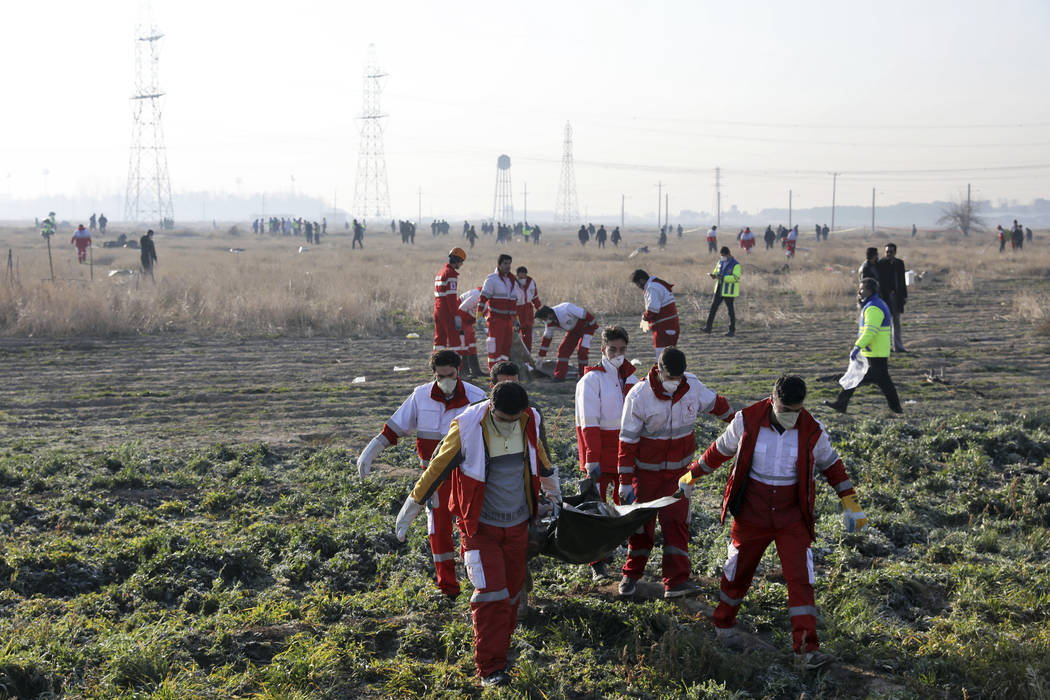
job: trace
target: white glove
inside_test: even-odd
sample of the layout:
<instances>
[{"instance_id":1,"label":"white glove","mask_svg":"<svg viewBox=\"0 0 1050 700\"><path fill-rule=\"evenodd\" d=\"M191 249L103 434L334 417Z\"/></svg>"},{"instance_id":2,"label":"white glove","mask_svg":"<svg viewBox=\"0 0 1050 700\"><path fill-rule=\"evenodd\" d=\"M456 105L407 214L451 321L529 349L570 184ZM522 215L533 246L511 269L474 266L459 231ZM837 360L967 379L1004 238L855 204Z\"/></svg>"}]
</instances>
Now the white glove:
<instances>
[{"instance_id":1,"label":"white glove","mask_svg":"<svg viewBox=\"0 0 1050 700\"><path fill-rule=\"evenodd\" d=\"M651 329L651 324L646 319L642 319L639 325L640 329L644 332L649 332Z\"/></svg>"},{"instance_id":2,"label":"white glove","mask_svg":"<svg viewBox=\"0 0 1050 700\"><path fill-rule=\"evenodd\" d=\"M412 522L417 516L423 508L423 504L416 503L410 495L406 500L398 514L395 525L395 533L397 538L401 543L406 540L408 530Z\"/></svg>"},{"instance_id":3,"label":"white glove","mask_svg":"<svg viewBox=\"0 0 1050 700\"><path fill-rule=\"evenodd\" d=\"M387 446L381 436L374 437L362 452L357 461L359 477L363 478L369 474L371 470L371 465L376 455L380 452Z\"/></svg>"},{"instance_id":4,"label":"white glove","mask_svg":"<svg viewBox=\"0 0 1050 700\"><path fill-rule=\"evenodd\" d=\"M559 503L563 500L560 485L560 475L557 467L553 467L551 476L541 476L540 481L541 487L544 493L552 500Z\"/></svg>"},{"instance_id":5,"label":"white glove","mask_svg":"<svg viewBox=\"0 0 1050 700\"><path fill-rule=\"evenodd\" d=\"M629 483L621 483L618 488L618 493L621 505L631 505L635 500L635 493L633 484Z\"/></svg>"},{"instance_id":6,"label":"white glove","mask_svg":"<svg viewBox=\"0 0 1050 700\"><path fill-rule=\"evenodd\" d=\"M591 479L597 488L599 482L601 470L600 469L600 463L596 462L587 462L585 466L587 477Z\"/></svg>"}]
</instances>

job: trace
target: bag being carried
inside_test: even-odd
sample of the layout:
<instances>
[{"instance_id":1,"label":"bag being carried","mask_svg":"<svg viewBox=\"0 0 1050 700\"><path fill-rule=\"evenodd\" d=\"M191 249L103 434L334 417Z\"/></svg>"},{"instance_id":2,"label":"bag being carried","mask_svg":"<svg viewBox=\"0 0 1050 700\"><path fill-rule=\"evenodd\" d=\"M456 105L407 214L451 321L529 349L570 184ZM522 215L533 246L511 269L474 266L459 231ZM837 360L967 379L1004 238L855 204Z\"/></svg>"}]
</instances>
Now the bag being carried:
<instances>
[{"instance_id":1,"label":"bag being carried","mask_svg":"<svg viewBox=\"0 0 1050 700\"><path fill-rule=\"evenodd\" d=\"M859 385L868 371L869 365L868 359L863 355L858 353L857 357L851 360L845 373L838 381L841 387L846 390L853 389Z\"/></svg>"}]
</instances>

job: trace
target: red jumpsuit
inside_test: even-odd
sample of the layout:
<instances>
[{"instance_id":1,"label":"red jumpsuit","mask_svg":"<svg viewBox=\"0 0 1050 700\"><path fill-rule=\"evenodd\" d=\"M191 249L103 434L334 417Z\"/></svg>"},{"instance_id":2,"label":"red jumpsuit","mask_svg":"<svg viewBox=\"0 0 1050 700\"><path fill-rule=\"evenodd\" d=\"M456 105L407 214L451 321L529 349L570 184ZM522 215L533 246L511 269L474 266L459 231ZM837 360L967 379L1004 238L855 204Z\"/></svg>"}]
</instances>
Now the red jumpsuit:
<instances>
[{"instance_id":1,"label":"red jumpsuit","mask_svg":"<svg viewBox=\"0 0 1050 700\"><path fill-rule=\"evenodd\" d=\"M517 317L519 325L519 334L526 349L531 355L533 343L534 313L543 305L539 298L536 283L530 276L526 276L524 282L517 281Z\"/></svg>"},{"instance_id":2,"label":"red jumpsuit","mask_svg":"<svg viewBox=\"0 0 1050 700\"><path fill-rule=\"evenodd\" d=\"M435 299L433 317L435 327L433 344L435 350L451 349L463 354L463 350L460 346L460 342L458 286L458 271L447 262L436 277L434 293Z\"/></svg>"},{"instance_id":3,"label":"red jumpsuit","mask_svg":"<svg viewBox=\"0 0 1050 700\"><path fill-rule=\"evenodd\" d=\"M74 234L70 242L75 245L77 252L78 262L86 262L87 256L87 251L91 244L91 238L89 232L81 226Z\"/></svg>"},{"instance_id":4,"label":"red jumpsuit","mask_svg":"<svg viewBox=\"0 0 1050 700\"><path fill-rule=\"evenodd\" d=\"M587 367L584 375L577 384L575 395L575 419L580 465L585 477L597 469L599 473L598 488L603 501L607 501L607 493L611 488L613 501L619 504L617 469L620 421L626 393L639 381L634 375L636 366L626 361L618 368L613 367L604 356L601 363L593 367Z\"/></svg>"},{"instance_id":5,"label":"red jumpsuit","mask_svg":"<svg viewBox=\"0 0 1050 700\"><path fill-rule=\"evenodd\" d=\"M488 336L487 341L488 365L489 369L499 362L509 360L513 335L513 323L517 313L516 279L513 274L501 275L498 270L487 276L483 284L478 306L479 312L486 314Z\"/></svg>"},{"instance_id":6,"label":"red jumpsuit","mask_svg":"<svg viewBox=\"0 0 1050 700\"><path fill-rule=\"evenodd\" d=\"M675 299L672 292L673 285L653 276L647 282L644 287L645 309L642 319L650 323L654 347L658 356L663 348L676 346L679 338L679 323Z\"/></svg>"},{"instance_id":7,"label":"red jumpsuit","mask_svg":"<svg viewBox=\"0 0 1050 700\"><path fill-rule=\"evenodd\" d=\"M546 357L553 335L554 328L558 328L567 332L557 350L557 361L554 377L563 380L567 375L569 359L575 349L578 359L578 376L583 377L589 356L589 351L591 340L598 327L593 315L577 305L566 302L552 308L556 317L556 322L546 324L538 355L539 359Z\"/></svg>"},{"instance_id":8,"label":"red jumpsuit","mask_svg":"<svg viewBox=\"0 0 1050 700\"><path fill-rule=\"evenodd\" d=\"M738 611L766 549L775 542L788 590L788 603L793 632L793 647L797 653L812 651L819 647L816 625L813 560L810 545L814 535L815 476L820 473L840 498L855 494L843 464L821 425L803 408L793 429L779 432L770 425L771 399L767 398L740 411L723 434L709 446L691 471L694 476L703 476L736 456L723 498L722 521L731 513L734 518L727 558L721 580L720 602L712 618L716 627L729 628L735 625Z\"/></svg>"},{"instance_id":9,"label":"red jumpsuit","mask_svg":"<svg viewBox=\"0 0 1050 700\"><path fill-rule=\"evenodd\" d=\"M477 313L477 309L481 287L470 289L459 296L460 303L458 312L461 323L461 336L460 345L463 349L462 356L467 357L477 355L476 336L475 328Z\"/></svg>"},{"instance_id":10,"label":"red jumpsuit","mask_svg":"<svg viewBox=\"0 0 1050 700\"><path fill-rule=\"evenodd\" d=\"M687 372L673 395L666 395L655 365L646 378L632 388L625 399L619 438L618 472L621 484L633 482L637 502L645 502L672 495L678 490L678 480L685 472L695 449L694 425L701 410L728 422L733 413L727 400L702 384L695 375ZM689 530L689 501L681 498L678 503L659 509L658 517L663 537L662 577L666 590L688 580L691 567L688 552ZM655 519L647 521L641 533L632 534L628 541L628 557L622 571L624 576L637 580L644 574L646 564L655 541Z\"/></svg>"}]
</instances>

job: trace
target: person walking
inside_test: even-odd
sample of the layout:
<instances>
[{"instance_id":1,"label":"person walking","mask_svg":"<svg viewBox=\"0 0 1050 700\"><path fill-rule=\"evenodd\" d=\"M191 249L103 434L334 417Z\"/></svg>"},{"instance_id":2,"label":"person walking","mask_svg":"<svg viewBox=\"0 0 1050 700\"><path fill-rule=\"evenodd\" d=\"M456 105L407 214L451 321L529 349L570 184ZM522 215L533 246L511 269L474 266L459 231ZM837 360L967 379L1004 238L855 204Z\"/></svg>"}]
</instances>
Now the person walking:
<instances>
[{"instance_id":1,"label":"person walking","mask_svg":"<svg viewBox=\"0 0 1050 700\"><path fill-rule=\"evenodd\" d=\"M717 252L717 226L713 225L707 233L706 238L709 253L713 252Z\"/></svg>"},{"instance_id":2,"label":"person walking","mask_svg":"<svg viewBox=\"0 0 1050 700\"><path fill-rule=\"evenodd\" d=\"M486 396L483 390L462 380L459 375L462 358L453 350L443 349L432 353L430 360L432 380L416 387L409 396L385 423L381 432L372 439L357 458L358 475L363 478L371 474L373 461L386 448L397 444L399 439L415 433L417 453L421 469L426 469L443 436L449 431L451 423L469 405L483 400ZM452 531L452 516L448 509L452 484L446 483L433 494L428 495L433 499L428 502L428 534L436 572L437 587L448 597L455 598L460 594L460 584L456 577Z\"/></svg>"},{"instance_id":3,"label":"person walking","mask_svg":"<svg viewBox=\"0 0 1050 700\"><path fill-rule=\"evenodd\" d=\"M740 245L745 251L745 255L750 255L751 250L755 244L755 236L749 227L746 226L740 237Z\"/></svg>"},{"instance_id":4,"label":"person walking","mask_svg":"<svg viewBox=\"0 0 1050 700\"><path fill-rule=\"evenodd\" d=\"M742 274L742 265L732 257L728 247L723 246L720 252L721 256L719 262L709 276L717 281L706 324L702 332L711 333L714 320L719 306L724 302L729 316L729 328L725 336L734 338L736 321L734 303L740 292L740 281Z\"/></svg>"},{"instance_id":5,"label":"person walking","mask_svg":"<svg viewBox=\"0 0 1050 700\"><path fill-rule=\"evenodd\" d=\"M494 385L489 400L472 405L454 419L425 472L416 483L397 516L394 534L404 542L411 523L436 492L449 487L448 511L458 520L465 568L474 589L470 602L474 639L474 662L483 686L502 686L510 683L507 654L517 621L516 610L525 580L529 524L539 515L540 489L552 500L561 501L559 480L538 437L541 419L536 409L530 408L526 389L517 382L505 381Z\"/></svg>"},{"instance_id":6,"label":"person walking","mask_svg":"<svg viewBox=\"0 0 1050 700\"><path fill-rule=\"evenodd\" d=\"M888 243L885 248L885 257L877 261L876 265L878 273L879 287L879 293L889 309L892 319L892 330L893 350L899 352L907 352L903 345L901 333L901 317L908 294L905 276L905 265L902 260L896 257L897 247L895 243Z\"/></svg>"},{"instance_id":7,"label":"person walking","mask_svg":"<svg viewBox=\"0 0 1050 700\"><path fill-rule=\"evenodd\" d=\"M663 348L677 346L680 328L675 298L672 290L674 285L648 273L641 269L636 269L632 274L632 283L644 291L644 307L640 327L645 332L651 332L656 360L658 360Z\"/></svg>"},{"instance_id":8,"label":"person walking","mask_svg":"<svg viewBox=\"0 0 1050 700\"><path fill-rule=\"evenodd\" d=\"M140 247L140 260L144 277L147 274L153 282L155 281L154 274L154 268L158 260L153 238L154 234L154 230L150 229L140 239L139 243Z\"/></svg>"},{"instance_id":9,"label":"person walking","mask_svg":"<svg viewBox=\"0 0 1050 700\"><path fill-rule=\"evenodd\" d=\"M785 238L785 242L786 256L789 258L793 258L795 254L798 237L798 226L794 225L788 232Z\"/></svg>"},{"instance_id":10,"label":"person walking","mask_svg":"<svg viewBox=\"0 0 1050 700\"><path fill-rule=\"evenodd\" d=\"M604 225L600 225L596 232L595 237L597 244L597 248L604 248L607 238L607 233L604 227Z\"/></svg>"},{"instance_id":11,"label":"person walking","mask_svg":"<svg viewBox=\"0 0 1050 700\"><path fill-rule=\"evenodd\" d=\"M677 493L679 479L685 474L695 449L694 425L701 411L727 422L732 419L733 412L728 401L704 385L694 374L686 372L686 357L678 348L664 348L657 365L627 393L621 418L618 454L619 499L621 504L650 501ZM663 540L662 577L665 599L697 594L700 586L688 580L691 567L689 556L689 501L681 498L677 503L664 507L628 540L628 555L618 588L619 596L633 598L655 541L655 520L659 520Z\"/></svg>"},{"instance_id":12,"label":"person walking","mask_svg":"<svg viewBox=\"0 0 1050 700\"><path fill-rule=\"evenodd\" d=\"M478 316L485 315L488 335L486 344L489 370L498 362L510 359L514 321L517 315L517 279L511 272L512 256L508 254L499 254L496 270L487 276L483 283L478 308Z\"/></svg>"},{"instance_id":13,"label":"person walking","mask_svg":"<svg viewBox=\"0 0 1050 700\"><path fill-rule=\"evenodd\" d=\"M433 314L434 328L433 350L451 349L458 352L466 349L460 348L461 323L459 318L458 281L459 271L466 259L466 253L461 247L455 247L449 252L447 261L435 277Z\"/></svg>"},{"instance_id":14,"label":"person walking","mask_svg":"<svg viewBox=\"0 0 1050 700\"><path fill-rule=\"evenodd\" d=\"M477 349L476 337L477 307L480 296L481 287L471 288L459 295L459 307L458 311L461 331L459 346L461 350L460 354L465 365L464 370L467 377L479 377L484 375L480 367Z\"/></svg>"},{"instance_id":15,"label":"person walking","mask_svg":"<svg viewBox=\"0 0 1050 700\"><path fill-rule=\"evenodd\" d=\"M619 227L615 227L610 236L610 240L614 246L618 248L618 246L622 238Z\"/></svg>"},{"instance_id":16,"label":"person walking","mask_svg":"<svg viewBox=\"0 0 1050 700\"><path fill-rule=\"evenodd\" d=\"M635 366L626 360L626 350L629 340L628 332L620 326L609 326L602 330L602 352L600 364L586 368L575 389L575 423L580 467L586 477L590 479L601 496L602 502L608 502L609 498L619 505L618 452L620 423L625 395L638 381ZM591 563L593 581L608 578L604 560Z\"/></svg>"},{"instance_id":17,"label":"person walking","mask_svg":"<svg viewBox=\"0 0 1050 700\"><path fill-rule=\"evenodd\" d=\"M888 360L890 355L891 317L890 311L878 294L878 281L866 277L859 283L857 300L860 307L859 328L858 337L850 354L851 361L861 354L868 359L869 367L860 385L874 383L879 387L885 396L890 410L894 413L903 413L895 386L888 372ZM825 405L841 413L846 413L849 401L856 389L842 389L834 401L824 401Z\"/></svg>"},{"instance_id":18,"label":"person walking","mask_svg":"<svg viewBox=\"0 0 1050 700\"><path fill-rule=\"evenodd\" d=\"M866 250L866 256L865 261L858 269L858 280L868 279L879 280L878 257L878 250L874 247L868 247Z\"/></svg>"},{"instance_id":19,"label":"person walking","mask_svg":"<svg viewBox=\"0 0 1050 700\"><path fill-rule=\"evenodd\" d=\"M581 246L585 246L589 239L589 235L587 227L582 224L578 232L578 239L581 245Z\"/></svg>"},{"instance_id":20,"label":"person walking","mask_svg":"<svg viewBox=\"0 0 1050 700\"><path fill-rule=\"evenodd\" d=\"M768 250L774 249L774 244L776 239L776 235L771 225L767 225L764 235L765 248Z\"/></svg>"},{"instance_id":21,"label":"person walking","mask_svg":"<svg viewBox=\"0 0 1050 700\"><path fill-rule=\"evenodd\" d=\"M584 308L569 302L564 302L553 307L543 306L534 314L536 318L546 323L538 354L539 359L545 358L551 343L555 329L562 330L566 333L557 350L557 360L554 375L554 381L564 381L567 375L569 360L573 352L577 352L578 368L578 376L583 377L589 356L589 350L591 341L598 328L594 316Z\"/></svg>"},{"instance_id":22,"label":"person walking","mask_svg":"<svg viewBox=\"0 0 1050 700\"><path fill-rule=\"evenodd\" d=\"M359 247L363 250L363 246L364 226L354 218L352 226L353 231L352 250Z\"/></svg>"},{"instance_id":23,"label":"person walking","mask_svg":"<svg viewBox=\"0 0 1050 700\"><path fill-rule=\"evenodd\" d=\"M536 283L528 274L526 266L519 266L516 271L517 319L520 337L526 350L531 354L533 345L533 332L535 311L543 306L539 298Z\"/></svg>"},{"instance_id":24,"label":"person walking","mask_svg":"<svg viewBox=\"0 0 1050 700\"><path fill-rule=\"evenodd\" d=\"M720 582L720 601L712 617L718 640L728 647L744 647L746 643L736 628L737 614L767 547L774 542L787 588L793 650L805 668L816 669L833 660L831 656L819 650L820 643L816 627L817 611L814 592L814 571L811 544L815 538L815 478L821 475L841 501L846 528L850 533L867 527L867 517L859 504L851 481L822 424L805 409L806 385L801 377L785 374L776 380L771 396L738 411L726 429L680 479L679 487L688 500L695 481L734 459L728 478L721 507L721 522L731 515L733 520L727 555Z\"/></svg>"},{"instance_id":25,"label":"person walking","mask_svg":"<svg viewBox=\"0 0 1050 700\"><path fill-rule=\"evenodd\" d=\"M71 243L76 247L78 263L83 264L87 263L87 253L92 241L90 233L83 224L79 224L71 239Z\"/></svg>"}]
</instances>

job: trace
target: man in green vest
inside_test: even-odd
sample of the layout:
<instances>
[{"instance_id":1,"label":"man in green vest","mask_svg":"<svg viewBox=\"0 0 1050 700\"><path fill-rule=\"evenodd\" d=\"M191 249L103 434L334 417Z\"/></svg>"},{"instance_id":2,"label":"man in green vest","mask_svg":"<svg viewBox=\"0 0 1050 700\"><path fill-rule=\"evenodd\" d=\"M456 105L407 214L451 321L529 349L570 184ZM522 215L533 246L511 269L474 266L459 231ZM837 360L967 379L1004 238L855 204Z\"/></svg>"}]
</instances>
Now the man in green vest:
<instances>
[{"instance_id":1,"label":"man in green vest","mask_svg":"<svg viewBox=\"0 0 1050 700\"><path fill-rule=\"evenodd\" d=\"M858 337L850 354L851 362L859 354L868 359L869 367L860 384L874 383L883 391L891 411L898 414L903 412L895 386L888 373L888 361L891 349L891 315L888 307L878 294L878 281L866 277L859 284L857 300L861 308ZM825 405L844 414L855 389L843 389L834 401L824 401Z\"/></svg>"},{"instance_id":2,"label":"man in green vest","mask_svg":"<svg viewBox=\"0 0 1050 700\"><path fill-rule=\"evenodd\" d=\"M713 272L709 273L710 277L716 279L716 286L706 325L702 332L707 333L712 333L712 325L719 305L724 302L728 312L730 325L725 337L733 337L735 333L735 320L734 299L739 296L742 267L732 256L728 247L723 246L720 251L720 260Z\"/></svg>"}]
</instances>

